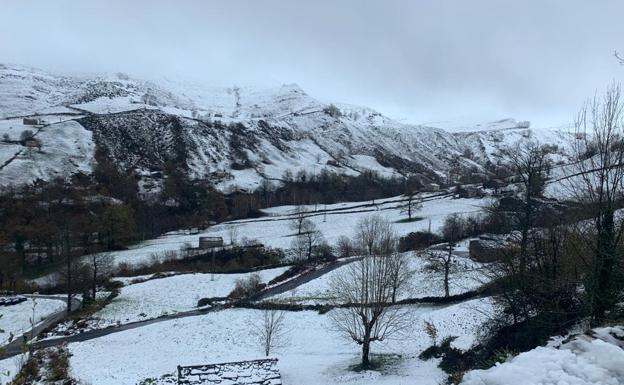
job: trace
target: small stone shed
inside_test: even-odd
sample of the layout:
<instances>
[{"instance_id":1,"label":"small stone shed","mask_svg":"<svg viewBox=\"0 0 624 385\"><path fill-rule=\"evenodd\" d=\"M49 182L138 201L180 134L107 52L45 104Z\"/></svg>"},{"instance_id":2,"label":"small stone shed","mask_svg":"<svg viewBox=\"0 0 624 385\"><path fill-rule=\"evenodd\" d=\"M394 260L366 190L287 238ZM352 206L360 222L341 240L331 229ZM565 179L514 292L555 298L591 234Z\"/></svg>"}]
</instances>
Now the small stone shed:
<instances>
[{"instance_id":1,"label":"small stone shed","mask_svg":"<svg viewBox=\"0 0 624 385\"><path fill-rule=\"evenodd\" d=\"M190 366L178 366L178 385L277 385L281 385L281 375L277 366L278 359L274 358L256 360L204 365Z\"/></svg>"},{"instance_id":2,"label":"small stone shed","mask_svg":"<svg viewBox=\"0 0 624 385\"><path fill-rule=\"evenodd\" d=\"M478 262L487 263L500 260L505 254L508 244L505 238L500 236L485 234L476 239L470 240L469 247L469 254L470 258Z\"/></svg>"},{"instance_id":3,"label":"small stone shed","mask_svg":"<svg viewBox=\"0 0 624 385\"><path fill-rule=\"evenodd\" d=\"M223 247L224 243L223 238L221 237L214 237L202 236L200 237L199 238L199 248L202 249L210 249L214 248Z\"/></svg>"}]
</instances>

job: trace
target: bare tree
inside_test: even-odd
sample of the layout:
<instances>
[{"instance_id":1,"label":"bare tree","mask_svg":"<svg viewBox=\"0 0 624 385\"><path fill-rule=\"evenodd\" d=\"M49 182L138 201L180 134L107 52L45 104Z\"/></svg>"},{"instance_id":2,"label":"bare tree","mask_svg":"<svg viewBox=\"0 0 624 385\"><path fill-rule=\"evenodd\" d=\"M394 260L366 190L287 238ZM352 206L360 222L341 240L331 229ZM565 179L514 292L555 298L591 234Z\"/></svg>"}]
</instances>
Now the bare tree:
<instances>
[{"instance_id":1,"label":"bare tree","mask_svg":"<svg viewBox=\"0 0 624 385\"><path fill-rule=\"evenodd\" d=\"M385 340L395 335L406 327L407 314L398 307L391 306L392 297L396 295L393 277L393 262L385 247L389 231L389 224L377 215L363 220L357 226L358 230L357 239L363 244L365 249L370 251L367 255L339 270L340 274L336 274L331 281L331 287L332 297L335 305L341 305L348 304L348 306L336 307L329 315L337 331L347 338L362 346L362 367L366 368L370 367L370 346L372 342Z\"/></svg>"},{"instance_id":2,"label":"bare tree","mask_svg":"<svg viewBox=\"0 0 624 385\"><path fill-rule=\"evenodd\" d=\"M465 230L465 222L462 217L456 214L454 214L447 217L442 228L442 234L447 243L447 251L431 250L425 251L422 256L427 259L428 262L427 269L433 271L442 273L444 285L445 297L450 297L450 274L454 264L454 258L453 253L456 243L464 236Z\"/></svg>"},{"instance_id":3,"label":"bare tree","mask_svg":"<svg viewBox=\"0 0 624 385\"><path fill-rule=\"evenodd\" d=\"M89 255L86 259L91 275L91 291L92 299L95 300L97 292L97 286L104 278L108 277L112 274L113 270L113 264L114 260L112 254L108 253L98 253Z\"/></svg>"},{"instance_id":4,"label":"bare tree","mask_svg":"<svg viewBox=\"0 0 624 385\"><path fill-rule=\"evenodd\" d=\"M615 84L610 87L602 98L595 97L582 108L575 122L575 138L573 142L573 152L576 159L574 172L569 176L570 186L578 201L584 203L588 216L594 221L590 242L592 253L591 259L587 260L588 276L585 287L592 316L594 320L603 318L605 314L617 301L617 294L622 288L622 281L617 278L622 275L624 268L621 253L617 251L622 244L623 222L616 220L615 211L619 208L624 195L624 118L621 85Z\"/></svg>"},{"instance_id":5,"label":"bare tree","mask_svg":"<svg viewBox=\"0 0 624 385\"><path fill-rule=\"evenodd\" d=\"M257 343L267 357L275 350L284 346L287 341L288 330L286 320L286 312L278 310L266 310L261 312L261 317L253 322L253 328L251 332Z\"/></svg>"},{"instance_id":6,"label":"bare tree","mask_svg":"<svg viewBox=\"0 0 624 385\"><path fill-rule=\"evenodd\" d=\"M301 232L293 241L293 248L297 253L299 258L302 259L312 260L314 253L318 246L322 243L324 239L322 234L314 223L308 219L304 219L301 224Z\"/></svg>"},{"instance_id":7,"label":"bare tree","mask_svg":"<svg viewBox=\"0 0 624 385\"><path fill-rule=\"evenodd\" d=\"M407 213L408 217L408 221L412 221L413 214L421 209L422 209L423 205L421 199L419 199L416 192L410 189L405 195L407 200L406 204L401 211L403 213Z\"/></svg>"},{"instance_id":8,"label":"bare tree","mask_svg":"<svg viewBox=\"0 0 624 385\"><path fill-rule=\"evenodd\" d=\"M355 242L362 251L367 255L388 255L394 245L395 236L392 230L390 223L378 214L363 218L356 224L356 233Z\"/></svg>"},{"instance_id":9,"label":"bare tree","mask_svg":"<svg viewBox=\"0 0 624 385\"><path fill-rule=\"evenodd\" d=\"M429 250L424 252L422 256L426 259L428 263L425 269L438 273L442 273L443 279L443 285L445 294L445 298L450 296L450 275L454 260L453 257L452 252L447 252L436 250Z\"/></svg>"},{"instance_id":10,"label":"bare tree","mask_svg":"<svg viewBox=\"0 0 624 385\"><path fill-rule=\"evenodd\" d=\"M306 207L302 205L296 207L294 214L291 220L291 225L290 223L291 229L292 229L297 231L297 235L300 235L302 233L302 229L303 223L308 215L308 211Z\"/></svg>"},{"instance_id":11,"label":"bare tree","mask_svg":"<svg viewBox=\"0 0 624 385\"><path fill-rule=\"evenodd\" d=\"M352 256L356 251L352 241L348 237L343 235L337 240L336 244L339 256L342 258L348 258Z\"/></svg>"},{"instance_id":12,"label":"bare tree","mask_svg":"<svg viewBox=\"0 0 624 385\"><path fill-rule=\"evenodd\" d=\"M390 258L390 277L392 289L392 303L396 303L397 296L400 291L408 287L410 282L414 275L414 270L410 267L408 254L404 253L399 253L396 249L392 251L391 255L386 258Z\"/></svg>"},{"instance_id":13,"label":"bare tree","mask_svg":"<svg viewBox=\"0 0 624 385\"><path fill-rule=\"evenodd\" d=\"M442 228L442 234L443 238L447 241L448 245L448 254L452 255L457 242L462 239L465 235L466 229L466 223L464 219L458 214L452 214L446 218Z\"/></svg>"},{"instance_id":14,"label":"bare tree","mask_svg":"<svg viewBox=\"0 0 624 385\"><path fill-rule=\"evenodd\" d=\"M520 268L524 272L527 268L527 246L529 237L529 233L535 225L535 219L538 207L536 203L536 198L542 197L546 181L551 169L551 163L548 156L547 147L541 145L537 142L527 142L519 145L515 149L506 151L509 158L515 174L520 180L523 192L522 199L522 204L518 211L514 213L515 221L518 225L521 231L520 254L521 261Z\"/></svg>"},{"instance_id":15,"label":"bare tree","mask_svg":"<svg viewBox=\"0 0 624 385\"><path fill-rule=\"evenodd\" d=\"M228 226L227 231L228 236L230 241L230 245L234 246L237 242L238 234L239 234L239 230L237 226L233 224L232 224Z\"/></svg>"}]
</instances>

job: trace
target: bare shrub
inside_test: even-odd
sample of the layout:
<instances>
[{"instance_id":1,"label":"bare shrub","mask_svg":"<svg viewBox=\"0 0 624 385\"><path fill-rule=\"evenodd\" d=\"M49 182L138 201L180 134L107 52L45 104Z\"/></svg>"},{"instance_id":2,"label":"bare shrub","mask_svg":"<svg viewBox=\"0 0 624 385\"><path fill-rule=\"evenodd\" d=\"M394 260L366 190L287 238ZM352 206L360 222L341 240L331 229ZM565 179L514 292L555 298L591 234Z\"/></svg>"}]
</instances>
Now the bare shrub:
<instances>
[{"instance_id":1,"label":"bare shrub","mask_svg":"<svg viewBox=\"0 0 624 385\"><path fill-rule=\"evenodd\" d=\"M262 284L259 274L254 273L246 277L237 279L234 290L230 293L229 297L238 299L250 297L252 295L262 290L265 285Z\"/></svg>"}]
</instances>

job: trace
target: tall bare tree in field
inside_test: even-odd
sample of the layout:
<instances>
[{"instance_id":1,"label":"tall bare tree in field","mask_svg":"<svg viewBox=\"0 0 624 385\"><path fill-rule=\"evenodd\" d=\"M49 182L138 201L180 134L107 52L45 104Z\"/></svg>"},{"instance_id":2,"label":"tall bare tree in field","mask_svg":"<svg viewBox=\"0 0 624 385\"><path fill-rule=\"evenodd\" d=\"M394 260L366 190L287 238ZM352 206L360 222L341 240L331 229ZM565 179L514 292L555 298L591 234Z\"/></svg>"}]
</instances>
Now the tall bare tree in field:
<instances>
[{"instance_id":1,"label":"tall bare tree in field","mask_svg":"<svg viewBox=\"0 0 624 385\"><path fill-rule=\"evenodd\" d=\"M97 253L89 255L86 259L86 262L90 272L91 278L91 289L92 299L95 300L97 292L97 286L100 281L107 276L112 273L114 261L112 254L108 253Z\"/></svg>"},{"instance_id":2,"label":"tall bare tree in field","mask_svg":"<svg viewBox=\"0 0 624 385\"><path fill-rule=\"evenodd\" d=\"M254 321L253 328L251 334L255 337L257 345L262 349L264 354L268 357L274 350L284 346L288 332L286 321L286 312L278 310L268 310L263 311L259 319Z\"/></svg>"},{"instance_id":3,"label":"tall bare tree in field","mask_svg":"<svg viewBox=\"0 0 624 385\"><path fill-rule=\"evenodd\" d=\"M395 280L397 264L391 246L393 242L389 224L378 215L363 219L357 226L358 232L356 238L359 244L366 253L361 259L351 263L339 270L340 273L335 275L331 282L332 297L336 305L348 304L348 307L338 307L331 311L329 315L337 331L345 337L362 346L362 367L367 369L370 365L370 346L372 342L386 340L404 329L407 323L407 314L399 308L391 305L393 300L396 296L398 290L402 289L402 281ZM397 283L401 283L397 288Z\"/></svg>"},{"instance_id":4,"label":"tall bare tree in field","mask_svg":"<svg viewBox=\"0 0 624 385\"><path fill-rule=\"evenodd\" d=\"M297 235L301 235L303 228L304 223L306 220L308 215L308 211L306 207L302 205L296 207L293 216L291 220L290 226L292 229L297 231Z\"/></svg>"},{"instance_id":5,"label":"tall bare tree in field","mask_svg":"<svg viewBox=\"0 0 624 385\"><path fill-rule=\"evenodd\" d=\"M588 269L586 288L591 315L595 321L603 318L605 314L618 300L618 294L623 288L623 261L619 249L622 245L622 235L624 228L622 221L616 218L615 211L620 208L624 195L624 118L621 85L611 85L602 97L595 97L587 103L579 113L575 123L575 133L573 141L573 152L576 159L573 173L569 177L571 189L578 200L584 204L588 216L593 222L593 227L590 232L590 243L593 255L586 262Z\"/></svg>"}]
</instances>

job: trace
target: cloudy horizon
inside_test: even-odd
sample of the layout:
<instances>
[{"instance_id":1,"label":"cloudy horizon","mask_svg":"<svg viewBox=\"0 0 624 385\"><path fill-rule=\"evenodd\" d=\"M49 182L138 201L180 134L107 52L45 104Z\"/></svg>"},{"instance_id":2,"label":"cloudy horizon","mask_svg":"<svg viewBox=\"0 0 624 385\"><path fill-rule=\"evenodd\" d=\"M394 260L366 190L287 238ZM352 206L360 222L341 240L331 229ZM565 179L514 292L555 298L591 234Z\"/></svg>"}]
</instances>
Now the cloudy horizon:
<instances>
[{"instance_id":1,"label":"cloudy horizon","mask_svg":"<svg viewBox=\"0 0 624 385\"><path fill-rule=\"evenodd\" d=\"M484 122L507 118L531 121L536 127L557 126L569 122L584 100L624 76L624 69L612 55L615 50L624 51L624 25L618 20L624 12L624 3L616 1L530 1L519 3L480 0L471 2L457 0L433 3L421 1L342 1L338 2L238 1L225 2L179 1L88 2L54 1L45 2L0 0L0 62L25 65L55 72L72 73L122 72L148 79L167 77L221 84L279 84L296 83L312 96L324 101L342 102L370 107L398 120L413 123Z\"/></svg>"}]
</instances>

